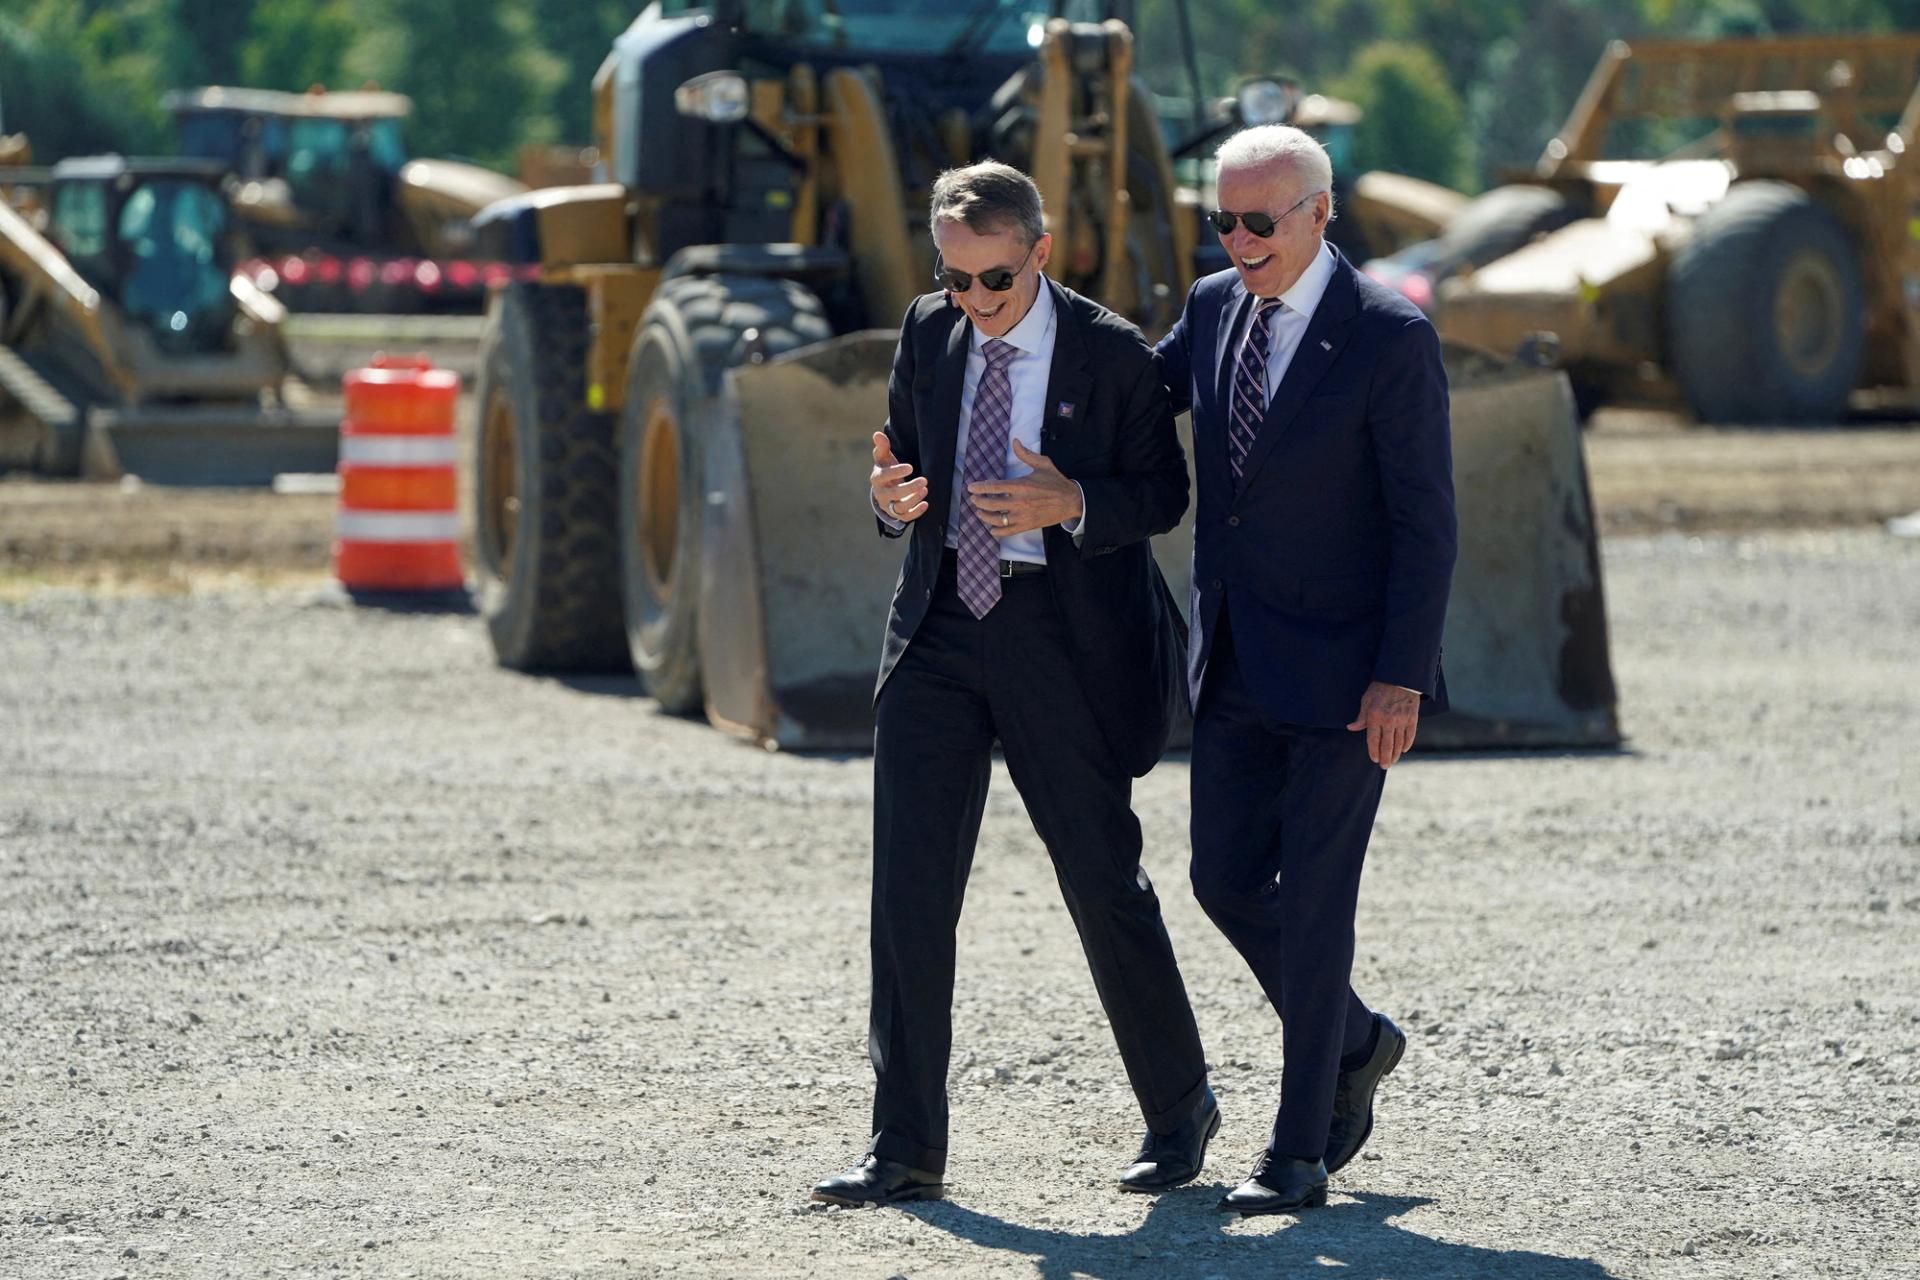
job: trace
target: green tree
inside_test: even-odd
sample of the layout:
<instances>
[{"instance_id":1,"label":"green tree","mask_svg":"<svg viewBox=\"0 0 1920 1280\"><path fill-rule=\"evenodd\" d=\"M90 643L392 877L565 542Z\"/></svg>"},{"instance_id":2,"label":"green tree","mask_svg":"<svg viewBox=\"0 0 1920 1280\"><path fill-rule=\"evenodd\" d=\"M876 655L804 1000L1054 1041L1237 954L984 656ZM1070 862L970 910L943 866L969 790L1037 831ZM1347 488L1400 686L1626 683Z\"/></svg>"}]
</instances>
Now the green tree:
<instances>
[{"instance_id":1,"label":"green tree","mask_svg":"<svg viewBox=\"0 0 1920 1280\"><path fill-rule=\"evenodd\" d=\"M1506 171L1531 167L1561 127L1610 39L1636 36L1642 27L1638 17L1611 16L1585 0L1541 0L1530 25L1489 45L1475 70L1467 100L1468 130L1476 142L1477 185L1500 185Z\"/></svg>"},{"instance_id":2,"label":"green tree","mask_svg":"<svg viewBox=\"0 0 1920 1280\"><path fill-rule=\"evenodd\" d=\"M152 154L160 149L167 133L158 100L167 82L166 64L158 51L171 29L165 13L151 2L104 6L80 0L33 0L18 16L0 15L0 97L6 130L30 134L37 158L45 163L66 156L115 151Z\"/></svg>"},{"instance_id":3,"label":"green tree","mask_svg":"<svg viewBox=\"0 0 1920 1280\"><path fill-rule=\"evenodd\" d=\"M260 0L253 8L241 59L241 83L251 87L301 91L315 84L340 85L345 56L354 43L356 25L351 0Z\"/></svg>"},{"instance_id":4,"label":"green tree","mask_svg":"<svg viewBox=\"0 0 1920 1280\"><path fill-rule=\"evenodd\" d=\"M407 93L415 104L410 130L414 152L427 156L462 156L512 172L518 147L525 143L553 139L556 124L545 110L564 70L536 37L531 15L522 0L361 0L362 35L345 58L350 81L373 80L383 87Z\"/></svg>"},{"instance_id":5,"label":"green tree","mask_svg":"<svg viewBox=\"0 0 1920 1280\"><path fill-rule=\"evenodd\" d=\"M554 120L558 140L583 145L592 141L591 102L591 78L610 51L614 39L631 23L635 6L626 0L535 0L532 11L540 40L557 61L560 70L546 111Z\"/></svg>"},{"instance_id":6,"label":"green tree","mask_svg":"<svg viewBox=\"0 0 1920 1280\"><path fill-rule=\"evenodd\" d=\"M1347 73L1332 83L1330 91L1355 102L1366 113L1357 130L1357 169L1388 169L1448 185L1462 185L1468 178L1469 143L1463 106L1437 58L1423 46L1382 40L1361 49Z\"/></svg>"}]
</instances>

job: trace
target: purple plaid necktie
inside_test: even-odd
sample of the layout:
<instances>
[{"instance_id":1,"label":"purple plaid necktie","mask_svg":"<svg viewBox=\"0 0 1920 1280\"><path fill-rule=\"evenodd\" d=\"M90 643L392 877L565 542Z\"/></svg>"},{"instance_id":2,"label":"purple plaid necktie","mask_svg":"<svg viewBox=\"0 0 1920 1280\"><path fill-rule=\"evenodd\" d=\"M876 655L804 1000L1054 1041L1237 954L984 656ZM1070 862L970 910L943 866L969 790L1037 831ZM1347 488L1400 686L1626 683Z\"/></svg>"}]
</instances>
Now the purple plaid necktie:
<instances>
[{"instance_id":1,"label":"purple plaid necktie","mask_svg":"<svg viewBox=\"0 0 1920 1280\"><path fill-rule=\"evenodd\" d=\"M983 618L1001 597L998 542L970 505L967 486L975 481L1004 479L1011 419L1012 395L1008 365L1019 349L1008 343L994 338L982 344L986 367L973 398L961 488L952 498L959 507L956 566L958 594L976 619Z\"/></svg>"},{"instance_id":2,"label":"purple plaid necktie","mask_svg":"<svg viewBox=\"0 0 1920 1280\"><path fill-rule=\"evenodd\" d=\"M1242 481L1245 462L1254 445L1268 405L1266 376L1271 347L1271 321L1286 304L1277 298L1260 300L1253 315L1248 335L1243 343L1234 377L1229 427L1228 455L1236 487Z\"/></svg>"}]
</instances>

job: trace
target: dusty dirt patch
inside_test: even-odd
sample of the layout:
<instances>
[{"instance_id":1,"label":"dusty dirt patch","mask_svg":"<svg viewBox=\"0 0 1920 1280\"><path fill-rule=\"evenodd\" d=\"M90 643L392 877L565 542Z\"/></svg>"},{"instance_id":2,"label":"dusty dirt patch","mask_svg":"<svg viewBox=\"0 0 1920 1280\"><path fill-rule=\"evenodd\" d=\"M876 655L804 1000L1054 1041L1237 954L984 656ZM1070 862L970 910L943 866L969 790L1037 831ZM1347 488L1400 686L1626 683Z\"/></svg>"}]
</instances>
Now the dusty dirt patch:
<instances>
[{"instance_id":1,"label":"dusty dirt patch","mask_svg":"<svg viewBox=\"0 0 1920 1280\"><path fill-rule=\"evenodd\" d=\"M1668 415L1607 410L1585 436L1593 491L1603 530L1612 533L1678 529L1695 532L1866 526L1920 509L1920 427L1902 426L1816 430L1705 430ZM334 500L325 496L44 482L16 476L0 478L0 592L16 595L48 585L172 591L204 589L243 574L258 580L322 580L327 573Z\"/></svg>"},{"instance_id":2,"label":"dusty dirt patch","mask_svg":"<svg viewBox=\"0 0 1920 1280\"><path fill-rule=\"evenodd\" d=\"M1873 524L1920 509L1920 426L1909 424L1802 429L1706 429L1667 414L1611 409L1598 414L1585 439L1595 502L1607 532L1646 532L1669 528L1693 531L1743 531L1788 528L1842 527Z\"/></svg>"}]
</instances>

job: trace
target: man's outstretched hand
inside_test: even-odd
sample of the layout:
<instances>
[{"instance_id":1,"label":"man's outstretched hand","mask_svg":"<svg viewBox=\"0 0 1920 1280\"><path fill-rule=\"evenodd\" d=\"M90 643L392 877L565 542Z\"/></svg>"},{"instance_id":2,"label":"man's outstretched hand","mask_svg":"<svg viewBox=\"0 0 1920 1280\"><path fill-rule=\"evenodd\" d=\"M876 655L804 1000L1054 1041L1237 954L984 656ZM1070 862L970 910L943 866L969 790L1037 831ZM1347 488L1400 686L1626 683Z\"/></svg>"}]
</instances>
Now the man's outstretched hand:
<instances>
[{"instance_id":1,"label":"man's outstretched hand","mask_svg":"<svg viewBox=\"0 0 1920 1280\"><path fill-rule=\"evenodd\" d=\"M873 435L873 469L869 477L875 506L898 520L911 523L928 510L926 477L914 477L912 465L897 462L885 432L875 431Z\"/></svg>"}]
</instances>

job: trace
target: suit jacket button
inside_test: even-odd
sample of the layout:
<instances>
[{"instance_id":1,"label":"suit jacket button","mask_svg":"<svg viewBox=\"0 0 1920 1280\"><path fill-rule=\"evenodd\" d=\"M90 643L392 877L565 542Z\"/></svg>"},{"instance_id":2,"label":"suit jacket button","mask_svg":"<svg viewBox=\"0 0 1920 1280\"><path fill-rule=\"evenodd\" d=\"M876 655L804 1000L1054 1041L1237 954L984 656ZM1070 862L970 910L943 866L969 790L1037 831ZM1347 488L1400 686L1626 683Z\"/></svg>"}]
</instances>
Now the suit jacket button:
<instances>
[{"instance_id":1,"label":"suit jacket button","mask_svg":"<svg viewBox=\"0 0 1920 1280\"><path fill-rule=\"evenodd\" d=\"M1215 578L1210 581L1209 585L1211 590L1218 591L1222 589L1223 585L1222 579Z\"/></svg>"},{"instance_id":2,"label":"suit jacket button","mask_svg":"<svg viewBox=\"0 0 1920 1280\"><path fill-rule=\"evenodd\" d=\"M1229 516L1227 522L1229 526L1238 527L1241 523L1240 518L1236 515L1232 516Z\"/></svg>"}]
</instances>

